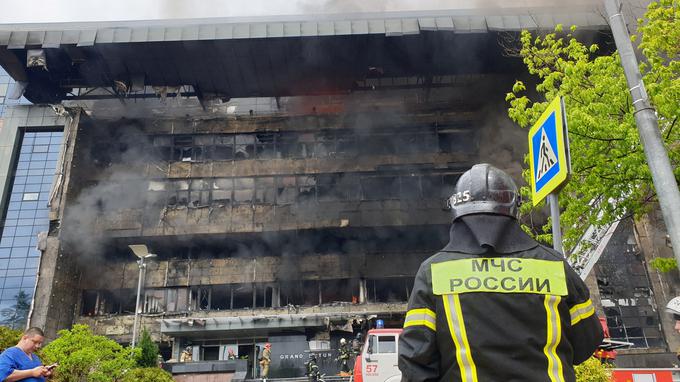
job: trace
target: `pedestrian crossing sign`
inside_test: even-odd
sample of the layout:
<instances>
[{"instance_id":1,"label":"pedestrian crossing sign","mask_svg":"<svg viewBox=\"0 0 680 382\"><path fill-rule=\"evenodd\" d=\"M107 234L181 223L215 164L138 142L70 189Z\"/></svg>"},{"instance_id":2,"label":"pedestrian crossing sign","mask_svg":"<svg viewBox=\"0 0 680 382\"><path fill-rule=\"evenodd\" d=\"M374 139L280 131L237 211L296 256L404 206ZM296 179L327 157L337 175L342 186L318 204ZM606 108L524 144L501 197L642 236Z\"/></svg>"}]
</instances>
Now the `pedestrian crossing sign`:
<instances>
[{"instance_id":1,"label":"pedestrian crossing sign","mask_svg":"<svg viewBox=\"0 0 680 382\"><path fill-rule=\"evenodd\" d=\"M564 108L564 103L561 97L557 97L550 104L533 127L529 131L529 142L530 164L532 184L532 197L535 206L549 194L557 189L565 183L571 170L570 165L569 150L566 119L566 114Z\"/></svg>"}]
</instances>

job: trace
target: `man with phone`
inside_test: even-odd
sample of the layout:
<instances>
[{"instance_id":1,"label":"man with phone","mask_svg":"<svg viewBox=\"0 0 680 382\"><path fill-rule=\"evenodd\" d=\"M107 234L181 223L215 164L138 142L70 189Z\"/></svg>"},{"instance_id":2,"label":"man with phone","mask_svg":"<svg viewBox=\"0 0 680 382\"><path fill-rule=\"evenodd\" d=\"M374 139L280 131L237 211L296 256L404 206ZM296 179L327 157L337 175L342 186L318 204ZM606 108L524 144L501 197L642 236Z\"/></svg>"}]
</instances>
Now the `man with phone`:
<instances>
[{"instance_id":1,"label":"man with phone","mask_svg":"<svg viewBox=\"0 0 680 382\"><path fill-rule=\"evenodd\" d=\"M44 382L46 377L51 376L54 369L57 365L44 366L42 362L35 352L40 349L44 340L44 333L40 328L32 327L25 331L16 346L6 349L0 356L0 381L5 382L13 382L17 381L26 382Z\"/></svg>"}]
</instances>

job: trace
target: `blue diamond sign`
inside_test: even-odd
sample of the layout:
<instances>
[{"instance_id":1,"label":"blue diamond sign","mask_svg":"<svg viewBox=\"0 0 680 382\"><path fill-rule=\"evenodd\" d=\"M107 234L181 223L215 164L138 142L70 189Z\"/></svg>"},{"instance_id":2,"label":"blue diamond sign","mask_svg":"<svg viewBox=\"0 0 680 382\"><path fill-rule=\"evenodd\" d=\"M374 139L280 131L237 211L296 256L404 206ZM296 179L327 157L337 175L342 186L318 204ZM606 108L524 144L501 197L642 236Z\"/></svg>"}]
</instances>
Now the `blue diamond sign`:
<instances>
[{"instance_id":1,"label":"blue diamond sign","mask_svg":"<svg viewBox=\"0 0 680 382\"><path fill-rule=\"evenodd\" d=\"M566 114L564 108L564 103L561 97L557 97L550 104L533 127L529 131L529 142L530 164L532 182L532 197L535 206L549 194L557 189L565 183L571 171L566 119Z\"/></svg>"}]
</instances>

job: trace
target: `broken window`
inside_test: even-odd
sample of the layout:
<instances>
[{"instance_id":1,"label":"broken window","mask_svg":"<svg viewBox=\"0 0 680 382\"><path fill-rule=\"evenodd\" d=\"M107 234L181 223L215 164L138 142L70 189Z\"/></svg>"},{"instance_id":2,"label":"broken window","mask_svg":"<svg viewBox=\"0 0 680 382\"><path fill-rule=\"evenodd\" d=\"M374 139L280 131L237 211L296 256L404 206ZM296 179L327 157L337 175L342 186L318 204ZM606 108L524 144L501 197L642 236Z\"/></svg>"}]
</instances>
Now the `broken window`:
<instances>
[{"instance_id":1,"label":"broken window","mask_svg":"<svg viewBox=\"0 0 680 382\"><path fill-rule=\"evenodd\" d=\"M233 180L229 178L218 178L213 181L212 199L213 203L224 205L230 205L232 200Z\"/></svg>"},{"instance_id":2,"label":"broken window","mask_svg":"<svg viewBox=\"0 0 680 382\"><path fill-rule=\"evenodd\" d=\"M214 140L214 145L212 149L212 159L217 160L234 160L234 136L217 136Z\"/></svg>"},{"instance_id":3,"label":"broken window","mask_svg":"<svg viewBox=\"0 0 680 382\"><path fill-rule=\"evenodd\" d=\"M255 178L255 204L274 204L276 201L276 191L275 182L273 177L264 177L260 178Z\"/></svg>"},{"instance_id":4,"label":"broken window","mask_svg":"<svg viewBox=\"0 0 680 382\"><path fill-rule=\"evenodd\" d=\"M298 201L302 203L307 202L311 202L315 201L316 197L316 180L315 176L297 176L298 188Z\"/></svg>"},{"instance_id":5,"label":"broken window","mask_svg":"<svg viewBox=\"0 0 680 382\"><path fill-rule=\"evenodd\" d=\"M303 293L303 305L312 306L321 304L321 291L319 281L313 280L303 280L302 283Z\"/></svg>"},{"instance_id":6,"label":"broken window","mask_svg":"<svg viewBox=\"0 0 680 382\"><path fill-rule=\"evenodd\" d=\"M290 159L307 158L310 154L311 147L308 147L311 142L301 142L300 139L299 134L296 133L292 134L283 134L277 137L277 150L281 158ZM313 141L313 136L310 140Z\"/></svg>"},{"instance_id":7,"label":"broken window","mask_svg":"<svg viewBox=\"0 0 680 382\"><path fill-rule=\"evenodd\" d=\"M277 178L277 189L278 193L276 202L280 205L286 204L290 204L294 203L297 197L297 192L296 181L294 176L285 176Z\"/></svg>"},{"instance_id":8,"label":"broken window","mask_svg":"<svg viewBox=\"0 0 680 382\"><path fill-rule=\"evenodd\" d=\"M168 206L187 206L189 202L189 181L183 180L172 181L172 190L168 196Z\"/></svg>"},{"instance_id":9,"label":"broken window","mask_svg":"<svg viewBox=\"0 0 680 382\"><path fill-rule=\"evenodd\" d=\"M83 291L83 296L81 314L87 316L101 315L123 313L134 313L134 308L136 301L132 289L117 289L113 290Z\"/></svg>"},{"instance_id":10,"label":"broken window","mask_svg":"<svg viewBox=\"0 0 680 382\"><path fill-rule=\"evenodd\" d=\"M96 310L98 298L98 293L95 291L83 291L83 296L81 314L84 316L92 316L96 314Z\"/></svg>"},{"instance_id":11,"label":"broken window","mask_svg":"<svg viewBox=\"0 0 680 382\"><path fill-rule=\"evenodd\" d=\"M211 310L211 286L201 286L196 288L191 291L192 305L194 309L203 310Z\"/></svg>"},{"instance_id":12,"label":"broken window","mask_svg":"<svg viewBox=\"0 0 680 382\"><path fill-rule=\"evenodd\" d=\"M230 286L228 285L212 285L211 294L211 310L226 310L231 309Z\"/></svg>"},{"instance_id":13,"label":"broken window","mask_svg":"<svg viewBox=\"0 0 680 382\"><path fill-rule=\"evenodd\" d=\"M253 308L253 288L251 284L237 284L232 286L232 291L233 295L232 300L232 309Z\"/></svg>"},{"instance_id":14,"label":"broken window","mask_svg":"<svg viewBox=\"0 0 680 382\"><path fill-rule=\"evenodd\" d=\"M219 360L219 354L220 346L201 346L201 355L200 360L205 361L214 361Z\"/></svg>"},{"instance_id":15,"label":"broken window","mask_svg":"<svg viewBox=\"0 0 680 382\"><path fill-rule=\"evenodd\" d=\"M190 187L191 191L190 196L191 201L189 205L193 207L208 206L210 203L210 190L211 186L209 180L199 179L192 179Z\"/></svg>"},{"instance_id":16,"label":"broken window","mask_svg":"<svg viewBox=\"0 0 680 382\"><path fill-rule=\"evenodd\" d=\"M165 298L166 292L162 289L148 289L144 291L143 312L146 313L160 313L165 311Z\"/></svg>"},{"instance_id":17,"label":"broken window","mask_svg":"<svg viewBox=\"0 0 680 382\"><path fill-rule=\"evenodd\" d=\"M251 135L240 134L235 136L235 140L234 159L239 160L250 159L254 157L255 143L255 136Z\"/></svg>"},{"instance_id":18,"label":"broken window","mask_svg":"<svg viewBox=\"0 0 680 382\"><path fill-rule=\"evenodd\" d=\"M254 178L234 178L234 204L250 204L253 202L254 190Z\"/></svg>"},{"instance_id":19,"label":"broken window","mask_svg":"<svg viewBox=\"0 0 680 382\"><path fill-rule=\"evenodd\" d=\"M172 151L172 136L157 136L153 138L153 145L157 156L161 159L167 161L173 160Z\"/></svg>"},{"instance_id":20,"label":"broken window","mask_svg":"<svg viewBox=\"0 0 680 382\"><path fill-rule=\"evenodd\" d=\"M358 280L340 279L335 280L326 280L320 281L321 291L321 297L322 303L343 302L352 302L358 299L359 287Z\"/></svg>"},{"instance_id":21,"label":"broken window","mask_svg":"<svg viewBox=\"0 0 680 382\"><path fill-rule=\"evenodd\" d=\"M272 133L258 133L256 136L256 146L257 158L262 159L275 159L279 157L279 156L276 150L276 134Z\"/></svg>"},{"instance_id":22,"label":"broken window","mask_svg":"<svg viewBox=\"0 0 680 382\"><path fill-rule=\"evenodd\" d=\"M178 161L191 161L193 158L193 138L190 136L174 136L173 143L173 160Z\"/></svg>"},{"instance_id":23,"label":"broken window","mask_svg":"<svg viewBox=\"0 0 680 382\"><path fill-rule=\"evenodd\" d=\"M280 300L281 306L288 306L290 310L295 306L304 305L304 297L302 292L303 288L301 279L295 281L285 281L279 283L280 291ZM292 311L291 313L296 313Z\"/></svg>"},{"instance_id":24,"label":"broken window","mask_svg":"<svg viewBox=\"0 0 680 382\"><path fill-rule=\"evenodd\" d=\"M147 206L162 206L167 201L166 188L166 183L158 181L149 181L147 189Z\"/></svg>"},{"instance_id":25,"label":"broken window","mask_svg":"<svg viewBox=\"0 0 680 382\"><path fill-rule=\"evenodd\" d=\"M413 285L414 278L410 277L395 277L393 278L388 278L367 280L368 292L368 299L372 302L385 302L389 303L396 302L403 302L408 301L409 295Z\"/></svg>"}]
</instances>

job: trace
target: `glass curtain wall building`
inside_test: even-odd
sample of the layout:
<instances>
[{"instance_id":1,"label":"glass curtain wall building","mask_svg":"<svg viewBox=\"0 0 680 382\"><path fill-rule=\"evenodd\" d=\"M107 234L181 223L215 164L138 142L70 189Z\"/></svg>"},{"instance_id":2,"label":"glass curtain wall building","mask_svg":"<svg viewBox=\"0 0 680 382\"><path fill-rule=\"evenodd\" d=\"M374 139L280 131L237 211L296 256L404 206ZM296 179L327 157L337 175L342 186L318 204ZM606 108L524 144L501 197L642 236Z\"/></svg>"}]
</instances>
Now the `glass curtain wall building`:
<instances>
[{"instance_id":1,"label":"glass curtain wall building","mask_svg":"<svg viewBox=\"0 0 680 382\"><path fill-rule=\"evenodd\" d=\"M49 229L49 225L47 204L62 141L63 132L42 129L19 128L18 134L3 134L12 137L12 142L2 142L3 146L15 148L11 160L12 166L9 171L5 193L5 209L0 212L0 324L14 328L24 328L34 291L41 252L37 249L38 233ZM3 116L7 118L8 108L12 106L29 108L30 103L24 99L16 100L6 99L13 82L10 76L0 68L0 129L10 129L8 125L3 123Z\"/></svg>"}]
</instances>

